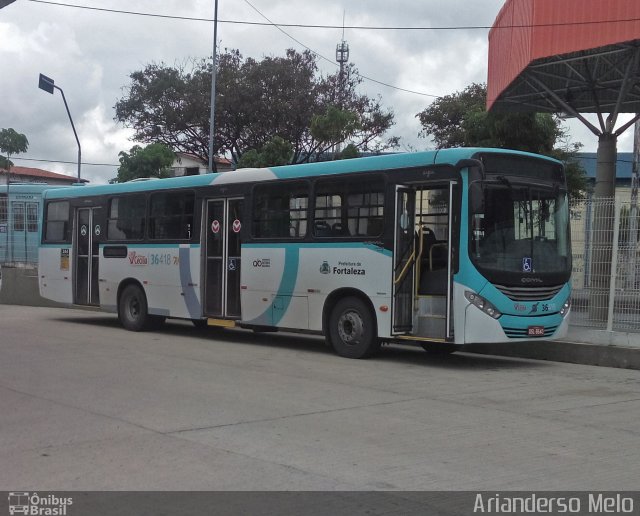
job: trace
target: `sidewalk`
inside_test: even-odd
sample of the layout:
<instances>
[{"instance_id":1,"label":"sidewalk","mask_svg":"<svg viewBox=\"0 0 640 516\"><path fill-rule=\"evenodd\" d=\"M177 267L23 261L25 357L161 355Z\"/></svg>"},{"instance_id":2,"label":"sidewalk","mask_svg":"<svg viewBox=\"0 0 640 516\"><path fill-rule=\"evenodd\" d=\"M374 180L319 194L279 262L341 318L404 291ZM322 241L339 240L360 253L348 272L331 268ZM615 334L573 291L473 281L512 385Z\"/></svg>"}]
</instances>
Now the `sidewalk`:
<instances>
[{"instance_id":1,"label":"sidewalk","mask_svg":"<svg viewBox=\"0 0 640 516\"><path fill-rule=\"evenodd\" d=\"M640 333L611 332L584 327L570 326L569 333L565 339L558 341L528 341L519 343L485 344L472 345L464 351L487 354L582 364L609 367L636 369L640 370Z\"/></svg>"}]
</instances>

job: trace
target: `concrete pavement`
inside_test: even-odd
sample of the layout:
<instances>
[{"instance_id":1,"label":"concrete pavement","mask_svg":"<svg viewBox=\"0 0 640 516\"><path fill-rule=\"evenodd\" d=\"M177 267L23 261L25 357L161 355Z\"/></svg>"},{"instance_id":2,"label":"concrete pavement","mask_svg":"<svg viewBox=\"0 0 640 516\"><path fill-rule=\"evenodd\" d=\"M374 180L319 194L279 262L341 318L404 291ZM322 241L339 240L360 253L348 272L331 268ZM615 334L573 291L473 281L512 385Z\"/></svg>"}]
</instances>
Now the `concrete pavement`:
<instances>
[{"instance_id":1,"label":"concrete pavement","mask_svg":"<svg viewBox=\"0 0 640 516\"><path fill-rule=\"evenodd\" d=\"M467 351L493 355L509 356L613 367L640 369L640 333L611 332L583 327L571 326L567 338L553 343L535 341L529 342L483 345L478 345L466 348ZM33 268L10 268L6 267L1 270L4 278L0 290L0 304L34 306L62 307L63 305L41 298L38 292L37 270Z\"/></svg>"},{"instance_id":2,"label":"concrete pavement","mask_svg":"<svg viewBox=\"0 0 640 516\"><path fill-rule=\"evenodd\" d=\"M317 337L222 330L195 331L188 323L170 323L157 332L131 333L120 328L114 315L85 311L0 305L0 487L9 490L460 490L493 489L530 490L637 490L640 476L640 377L638 371L462 353L438 358L412 348L386 347L376 359L357 361L336 357Z\"/></svg>"}]
</instances>

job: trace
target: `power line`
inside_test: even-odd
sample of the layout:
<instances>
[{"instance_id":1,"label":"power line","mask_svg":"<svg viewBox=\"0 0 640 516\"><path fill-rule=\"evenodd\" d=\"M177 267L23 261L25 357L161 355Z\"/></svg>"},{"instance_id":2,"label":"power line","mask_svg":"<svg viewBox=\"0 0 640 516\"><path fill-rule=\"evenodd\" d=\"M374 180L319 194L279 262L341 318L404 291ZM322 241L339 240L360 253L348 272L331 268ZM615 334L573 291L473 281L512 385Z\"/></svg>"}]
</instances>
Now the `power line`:
<instances>
[{"instance_id":1,"label":"power line","mask_svg":"<svg viewBox=\"0 0 640 516\"><path fill-rule=\"evenodd\" d=\"M451 26L431 27L421 26L417 27L407 26L386 27L382 26L360 26L354 25L348 26L309 24L297 24L275 23L268 18L247 0L244 1L268 22L256 22L218 19L217 23L222 23L261 26L273 26L301 46L322 59L335 65L336 63L306 45L282 29L282 27L331 29L372 30L383 30L424 31L435 30L439 31L448 30L487 30L493 27L487 25L467 26ZM65 7L69 7L103 12L189 21L214 22L214 19L208 18L179 16L95 7L44 0L27 0L31 2ZM544 27L557 27L629 22L640 21L640 18L628 18L624 19L565 22L542 24L531 24L505 25L493 28L496 29ZM441 96L400 87L369 77L357 72L358 76L365 80L399 91L434 98L441 98Z\"/></svg>"},{"instance_id":2,"label":"power line","mask_svg":"<svg viewBox=\"0 0 640 516\"><path fill-rule=\"evenodd\" d=\"M41 162L45 163L49 163L70 164L77 165L77 161L71 161L55 160L47 159L27 158L23 157L11 156L12 160L23 161ZM101 163L81 162L81 165L96 166L103 166L118 167L121 165L117 164Z\"/></svg>"},{"instance_id":3,"label":"power line","mask_svg":"<svg viewBox=\"0 0 640 516\"><path fill-rule=\"evenodd\" d=\"M259 10L248 0L243 0L261 16L265 19L274 27L301 46L319 57L335 66L339 66L334 61L315 51L288 33L278 24L273 23L270 19ZM439 96L423 92L415 91L395 86L369 77L357 72L356 74L363 79L397 90L409 93L435 98L441 98Z\"/></svg>"},{"instance_id":4,"label":"power line","mask_svg":"<svg viewBox=\"0 0 640 516\"><path fill-rule=\"evenodd\" d=\"M393 30L408 31L440 31L463 30L488 30L492 28L498 29L521 28L575 26L611 23L640 22L640 18L621 18L619 19L565 22L538 24L524 24L504 25L497 27L489 25L443 26L380 26L346 25L314 24L262 22L217 19L219 23L261 26L273 26L299 28L332 29L369 30L378 30L389 31ZM103 8L43 0L26 0L30 2L112 13L188 21L213 22L213 18L181 16Z\"/></svg>"},{"instance_id":5,"label":"power line","mask_svg":"<svg viewBox=\"0 0 640 516\"><path fill-rule=\"evenodd\" d=\"M201 21L212 22L215 20L206 18L186 17L129 11L85 6L73 4L54 2L47 0L27 0L34 3L39 3L58 6L69 7L113 13L152 17L193 21ZM254 6L248 2L247 3L260 15L267 20L267 23L257 22L247 22L224 20L218 20L219 23L231 23L252 25L271 26L276 28L288 37L315 55L332 64L337 65L333 61L307 46L303 43L282 29L280 25L290 27L314 27L309 25L295 24L277 24L271 21ZM371 82L403 92L434 98L439 98L441 97L433 94L406 89L386 83L359 73L357 75L362 78ZM317 28L334 28L330 26L314 26Z\"/></svg>"}]
</instances>

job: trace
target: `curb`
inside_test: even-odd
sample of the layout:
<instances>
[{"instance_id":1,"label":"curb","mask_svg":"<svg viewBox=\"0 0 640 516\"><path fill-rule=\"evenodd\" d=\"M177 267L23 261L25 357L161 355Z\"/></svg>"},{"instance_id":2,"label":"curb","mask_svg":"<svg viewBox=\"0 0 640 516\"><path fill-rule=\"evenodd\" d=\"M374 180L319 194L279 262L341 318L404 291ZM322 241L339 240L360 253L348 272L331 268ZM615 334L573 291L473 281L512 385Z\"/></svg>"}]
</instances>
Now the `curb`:
<instances>
[{"instance_id":1,"label":"curb","mask_svg":"<svg viewBox=\"0 0 640 516\"><path fill-rule=\"evenodd\" d=\"M596 344L579 342L574 342L566 341L526 341L518 343L484 344L472 344L464 347L463 351L472 353L496 355L509 357L526 358L597 366L622 368L640 370L640 347L626 347L615 345ZM640 336L635 336L636 340Z\"/></svg>"}]
</instances>

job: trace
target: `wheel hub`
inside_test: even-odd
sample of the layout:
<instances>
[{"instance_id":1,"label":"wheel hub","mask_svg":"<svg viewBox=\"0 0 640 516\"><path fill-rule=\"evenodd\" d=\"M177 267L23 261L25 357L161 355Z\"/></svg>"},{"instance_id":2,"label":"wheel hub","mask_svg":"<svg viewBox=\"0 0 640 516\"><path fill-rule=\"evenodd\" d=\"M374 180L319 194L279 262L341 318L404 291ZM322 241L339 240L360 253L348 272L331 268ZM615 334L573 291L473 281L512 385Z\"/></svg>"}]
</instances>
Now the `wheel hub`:
<instances>
[{"instance_id":1,"label":"wheel hub","mask_svg":"<svg viewBox=\"0 0 640 516\"><path fill-rule=\"evenodd\" d=\"M133 298L130 302L129 307L129 311L131 316L135 318L139 316L140 312L140 304L138 300L139 299Z\"/></svg>"},{"instance_id":2,"label":"wheel hub","mask_svg":"<svg viewBox=\"0 0 640 516\"><path fill-rule=\"evenodd\" d=\"M342 314L338 321L338 333L342 341L347 344L354 345L360 342L364 334L364 328L362 319L358 313L351 311Z\"/></svg>"}]
</instances>

